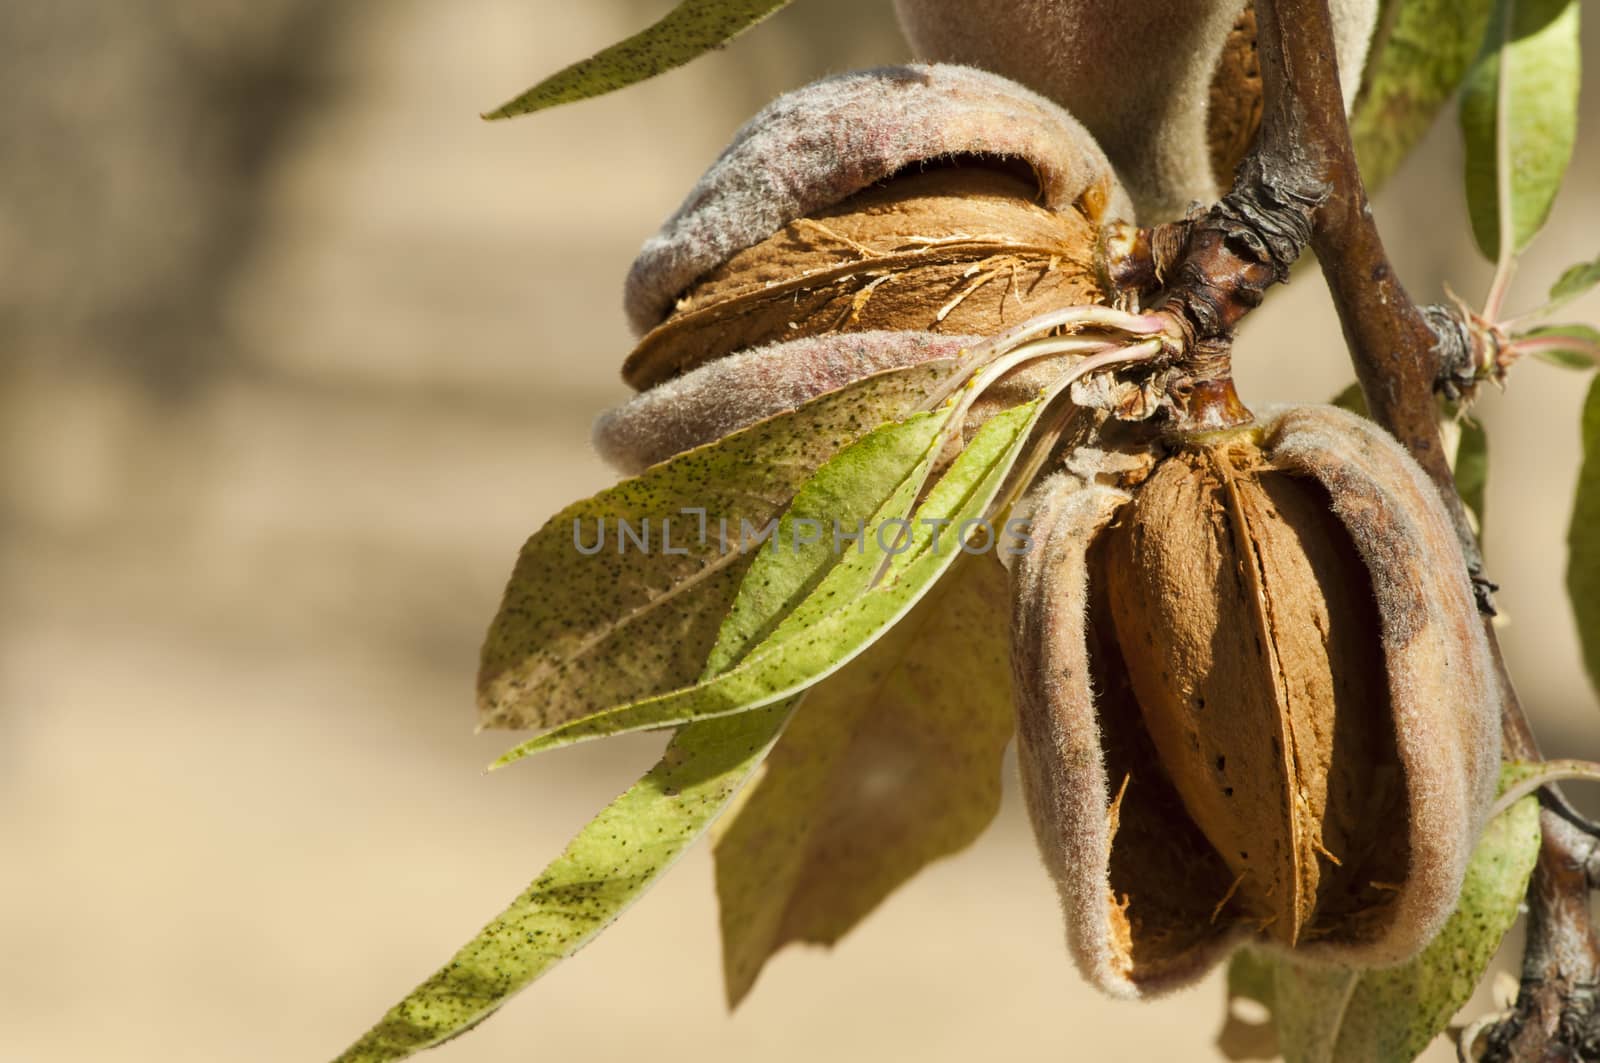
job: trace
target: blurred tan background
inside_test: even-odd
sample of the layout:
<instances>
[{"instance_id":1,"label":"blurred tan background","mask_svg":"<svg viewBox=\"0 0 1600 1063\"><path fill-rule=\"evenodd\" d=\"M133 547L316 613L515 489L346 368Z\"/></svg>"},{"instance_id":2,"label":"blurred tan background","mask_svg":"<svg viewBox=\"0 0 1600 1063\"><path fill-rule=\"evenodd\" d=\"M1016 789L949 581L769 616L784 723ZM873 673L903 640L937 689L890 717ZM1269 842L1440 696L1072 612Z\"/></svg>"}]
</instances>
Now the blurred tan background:
<instances>
[{"instance_id":1,"label":"blurred tan background","mask_svg":"<svg viewBox=\"0 0 1600 1063\"><path fill-rule=\"evenodd\" d=\"M635 30L670 6L665 0L370 2L294 0L65 0L0 8L0 455L0 1060L317 1060L332 1056L518 892L580 824L654 759L655 739L590 745L487 778L479 772L507 740L471 732L476 647L522 539L559 506L612 480L586 446L590 418L625 395L615 372L629 343L617 302L630 257L742 121L771 96L824 73L901 58L887 2L807 0L708 60L617 97L494 126L474 117L542 74ZM1216 981L1156 1006L1111 1005L1085 990L1065 957L1054 899L1012 792L999 822L973 850L922 875L833 954L790 950L773 965L739 1015L724 1014L708 854L698 851L599 942L438 1060L1209 1059L1222 996ZM1487 550L1507 618L1506 647L1550 753L1600 758L1600 707L1581 673L1560 580L1583 377L1532 364L1481 405L1494 443ZM1489 276L1467 238L1454 122L1446 119L1380 200L1380 216L1403 276L1430 299L1447 283L1476 302ZM1350 379L1319 279L1309 271L1250 321L1239 364L1247 401L1323 400ZM1517 291L1526 306L1567 263L1600 252L1600 93L1590 86L1576 169ZM1600 319L1593 296L1573 313Z\"/></svg>"}]
</instances>

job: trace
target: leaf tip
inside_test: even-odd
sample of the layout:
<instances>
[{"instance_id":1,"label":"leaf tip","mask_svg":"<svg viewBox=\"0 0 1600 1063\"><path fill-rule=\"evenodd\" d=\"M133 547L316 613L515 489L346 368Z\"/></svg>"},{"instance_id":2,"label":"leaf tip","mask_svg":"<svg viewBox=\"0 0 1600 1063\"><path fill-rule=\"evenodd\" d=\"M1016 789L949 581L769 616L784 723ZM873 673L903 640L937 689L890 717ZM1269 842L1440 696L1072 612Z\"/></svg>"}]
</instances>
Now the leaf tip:
<instances>
[{"instance_id":1,"label":"leaf tip","mask_svg":"<svg viewBox=\"0 0 1600 1063\"><path fill-rule=\"evenodd\" d=\"M516 107L517 101L513 100L502 104L488 111L480 112L479 118L486 122L494 122L501 121L538 108Z\"/></svg>"},{"instance_id":2,"label":"leaf tip","mask_svg":"<svg viewBox=\"0 0 1600 1063\"><path fill-rule=\"evenodd\" d=\"M520 759L525 755L525 746L518 746L504 753L484 768L482 773L487 775L506 767Z\"/></svg>"}]
</instances>

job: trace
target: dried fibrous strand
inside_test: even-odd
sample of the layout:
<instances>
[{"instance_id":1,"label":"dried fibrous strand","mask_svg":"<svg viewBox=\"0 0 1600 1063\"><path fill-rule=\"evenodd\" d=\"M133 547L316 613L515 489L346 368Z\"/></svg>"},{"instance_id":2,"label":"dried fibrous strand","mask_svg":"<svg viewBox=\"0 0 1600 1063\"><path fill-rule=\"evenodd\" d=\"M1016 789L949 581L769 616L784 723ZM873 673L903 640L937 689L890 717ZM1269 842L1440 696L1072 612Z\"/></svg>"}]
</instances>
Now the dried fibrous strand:
<instances>
[{"instance_id":1,"label":"dried fibrous strand","mask_svg":"<svg viewBox=\"0 0 1600 1063\"><path fill-rule=\"evenodd\" d=\"M625 308L639 335L659 326L685 291L741 251L755 246L796 220L818 214L886 180L944 160L981 158L1020 165L1034 175L1039 204L1052 211L1080 210L1098 224L1131 217L1131 206L1099 145L1070 113L1014 82L980 69L940 64L917 64L854 72L825 79L780 97L744 126L636 259L625 286Z\"/></svg>"},{"instance_id":2,"label":"dried fibrous strand","mask_svg":"<svg viewBox=\"0 0 1600 1063\"><path fill-rule=\"evenodd\" d=\"M671 315L643 338L624 366L625 379L642 389L737 351L779 341L838 332L913 331L955 335L991 334L1046 311L1100 299L1095 267L1096 229L1079 210L1052 211L1039 204L1039 186L1033 175L979 159L907 172L833 206L791 222L765 240L738 253L699 280L679 300Z\"/></svg>"}]
</instances>

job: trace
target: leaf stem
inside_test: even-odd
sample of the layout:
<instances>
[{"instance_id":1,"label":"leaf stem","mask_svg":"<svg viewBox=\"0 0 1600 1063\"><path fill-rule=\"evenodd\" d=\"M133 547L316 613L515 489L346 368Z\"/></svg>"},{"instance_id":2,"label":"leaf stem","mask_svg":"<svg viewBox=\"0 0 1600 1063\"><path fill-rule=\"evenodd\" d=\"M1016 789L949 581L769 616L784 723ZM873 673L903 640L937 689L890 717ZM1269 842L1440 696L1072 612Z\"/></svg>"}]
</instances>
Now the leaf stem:
<instances>
[{"instance_id":1,"label":"leaf stem","mask_svg":"<svg viewBox=\"0 0 1600 1063\"><path fill-rule=\"evenodd\" d=\"M966 390L930 449L924 473L908 504L914 507L931 481L938 458L960 432L966 414L986 389L1012 370L1038 359L1061 356L1066 351L1082 352L1085 356L1050 386L1043 397L1047 409L1073 383L1092 372L1113 366L1156 359L1168 350L1168 338L1158 336L1132 345L1120 345L1105 341L1078 347L1087 341L1057 338L1036 339L1007 350L1000 338L993 342L989 358L963 379ZM1012 487L1004 503L993 509L1003 510L1037 473L1044 460L1036 455L1029 460L1025 478L1010 477ZM1035 334L1047 327L1034 323L1056 315L1047 314L1022 325L1007 336ZM894 559L892 552L883 560L870 583L874 587L885 578ZM987 376L979 378L977 370L988 369ZM1084 307L1070 310L1107 309ZM899 515L902 519L911 516L908 512ZM996 358L994 352L1005 351Z\"/></svg>"},{"instance_id":2,"label":"leaf stem","mask_svg":"<svg viewBox=\"0 0 1600 1063\"><path fill-rule=\"evenodd\" d=\"M1076 410L1072 407L1063 407L1050 414L1051 419L1039 433L1025 462L1013 473L1011 485L992 509L991 517L1009 508L1037 477L1053 452L1062 432ZM1161 339L1150 339L1135 345L1124 347L1087 359L1051 386L1044 396L1045 407L1048 412L1072 384L1092 372L1115 365L1152 360L1162 355L1164 348Z\"/></svg>"},{"instance_id":3,"label":"leaf stem","mask_svg":"<svg viewBox=\"0 0 1600 1063\"><path fill-rule=\"evenodd\" d=\"M1564 781L1600 782L1600 764L1574 759L1564 759L1542 762L1537 772L1509 788L1498 798L1489 815L1491 820L1508 809L1519 800L1537 792L1548 785Z\"/></svg>"},{"instance_id":4,"label":"leaf stem","mask_svg":"<svg viewBox=\"0 0 1600 1063\"><path fill-rule=\"evenodd\" d=\"M1496 185L1498 240L1496 271L1485 301L1482 317L1492 323L1499 319L1516 267L1514 204L1511 189L1513 179L1507 117L1510 107L1510 80L1507 69L1510 56L1508 46L1515 3L1501 3L1499 34L1500 47L1496 61L1496 113L1495 117Z\"/></svg>"},{"instance_id":5,"label":"leaf stem","mask_svg":"<svg viewBox=\"0 0 1600 1063\"><path fill-rule=\"evenodd\" d=\"M1560 351L1570 351L1584 356L1600 367L1600 345L1577 337L1557 336L1531 336L1516 339L1510 342L1505 350L1508 362L1527 356Z\"/></svg>"}]
</instances>

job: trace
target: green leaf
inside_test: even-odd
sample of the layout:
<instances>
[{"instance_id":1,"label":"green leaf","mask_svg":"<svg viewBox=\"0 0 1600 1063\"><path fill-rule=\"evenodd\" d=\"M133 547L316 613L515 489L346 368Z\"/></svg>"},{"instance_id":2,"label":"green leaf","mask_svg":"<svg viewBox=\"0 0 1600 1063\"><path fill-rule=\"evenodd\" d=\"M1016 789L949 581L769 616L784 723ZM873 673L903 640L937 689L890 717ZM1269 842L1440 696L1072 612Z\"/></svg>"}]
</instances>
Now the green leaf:
<instances>
[{"instance_id":1,"label":"green leaf","mask_svg":"<svg viewBox=\"0 0 1600 1063\"><path fill-rule=\"evenodd\" d=\"M1343 390L1331 400L1330 404L1362 417L1370 417L1364 395L1358 383L1352 383Z\"/></svg>"},{"instance_id":2,"label":"green leaf","mask_svg":"<svg viewBox=\"0 0 1600 1063\"><path fill-rule=\"evenodd\" d=\"M1550 290L1547 303L1527 316L1544 316L1573 300L1582 296L1600 284L1600 257L1592 261L1574 264L1565 270ZM1585 358L1586 367L1592 367L1594 358ZM1582 326L1567 326L1571 328L1579 328Z\"/></svg>"},{"instance_id":3,"label":"green leaf","mask_svg":"<svg viewBox=\"0 0 1600 1063\"><path fill-rule=\"evenodd\" d=\"M1499 791L1502 797L1508 791L1545 775L1549 767L1548 762L1538 761L1518 761L1502 763L1499 782Z\"/></svg>"},{"instance_id":4,"label":"green leaf","mask_svg":"<svg viewBox=\"0 0 1600 1063\"><path fill-rule=\"evenodd\" d=\"M835 544L834 528L851 529L874 518L889 499L905 489L908 479L929 467L929 450L947 422L949 416L927 413L875 429L830 462L805 484L780 522L772 542L759 553L737 601L722 623L717 650L708 663L708 675L716 675L770 636L774 625L789 614L811 593L839 557L838 548L849 549L848 540Z\"/></svg>"},{"instance_id":5,"label":"green leaf","mask_svg":"<svg viewBox=\"0 0 1600 1063\"><path fill-rule=\"evenodd\" d=\"M1362 175L1369 189L1375 189L1390 177L1430 127L1439 110L1454 96L1483 41L1493 0L1384 0L1350 123Z\"/></svg>"},{"instance_id":6,"label":"green leaf","mask_svg":"<svg viewBox=\"0 0 1600 1063\"><path fill-rule=\"evenodd\" d=\"M373 1063L400 1059L451 1038L483 1020L513 995L588 942L642 894L699 838L747 781L780 736L798 698L790 698L758 711L693 723L678 731L658 765L589 823L538 880L426 982L416 988L340 1058L340 1063ZM748 630L764 628L791 606L789 595L770 591L775 584L798 588L811 582L815 557L763 552L739 590L732 609L742 621L726 624L702 674L707 677L737 662L749 644ZM857 460L859 443L830 459L800 490L786 518L816 498L815 481L837 482L840 467L849 467L870 478L882 472ZM852 506L872 491L865 485L842 494L841 503Z\"/></svg>"},{"instance_id":7,"label":"green leaf","mask_svg":"<svg viewBox=\"0 0 1600 1063\"><path fill-rule=\"evenodd\" d=\"M1600 377L1590 385L1582 415L1583 458L1578 479L1568 537L1569 558L1566 576L1567 588L1574 612L1585 663L1592 682L1600 688Z\"/></svg>"},{"instance_id":8,"label":"green leaf","mask_svg":"<svg viewBox=\"0 0 1600 1063\"><path fill-rule=\"evenodd\" d=\"M1568 781L1600 782L1600 763L1575 759L1556 759L1507 765L1502 774L1502 785L1497 807L1509 805L1525 796L1535 793L1546 787Z\"/></svg>"},{"instance_id":9,"label":"green leaf","mask_svg":"<svg viewBox=\"0 0 1600 1063\"><path fill-rule=\"evenodd\" d=\"M1409 1063L1447 1026L1452 1016L1468 1001L1503 938L1516 920L1537 855L1540 838L1537 799L1527 797L1490 823L1476 846L1456 909L1434 941L1414 960L1396 967L1360 971L1320 970L1297 964L1280 964L1275 985L1279 1033L1286 1061L1365 1060L1375 1063Z\"/></svg>"},{"instance_id":10,"label":"green leaf","mask_svg":"<svg viewBox=\"0 0 1600 1063\"><path fill-rule=\"evenodd\" d=\"M1343 1047L1343 1022L1361 982L1360 972L1338 967L1310 966L1282 960L1276 964L1273 990L1274 1022L1285 1063L1332 1063L1336 1060L1360 1058L1369 1063L1380 1063L1379 1057L1372 1055L1357 1057L1336 1055ZM1410 1053L1404 1058L1409 1062L1417 1053Z\"/></svg>"},{"instance_id":11,"label":"green leaf","mask_svg":"<svg viewBox=\"0 0 1600 1063\"><path fill-rule=\"evenodd\" d=\"M339 1063L373 1063L401 1059L453 1037L485 1019L513 995L587 943L641 896L692 844L741 787L778 736L793 704L785 701L757 712L699 723L678 733L657 767L590 822L552 865L443 967L386 1014L376 1026L338 1058Z\"/></svg>"},{"instance_id":12,"label":"green leaf","mask_svg":"<svg viewBox=\"0 0 1600 1063\"><path fill-rule=\"evenodd\" d=\"M1558 306L1579 297L1600 284L1600 257L1592 261L1573 265L1564 271L1550 291L1550 307Z\"/></svg>"},{"instance_id":13,"label":"green leaf","mask_svg":"<svg viewBox=\"0 0 1600 1063\"><path fill-rule=\"evenodd\" d=\"M801 485L829 458L878 425L905 417L924 404L953 370L953 362L942 361L876 374L713 443L677 456L557 514L524 545L484 645L478 680L482 727L548 727L606 708L677 689L699 678L753 553L755 530L778 518ZM647 550L620 536L623 522L636 533L648 523L651 538ZM593 547L602 531L608 536L599 552L587 557L581 550ZM721 520L733 544L725 548Z\"/></svg>"},{"instance_id":14,"label":"green leaf","mask_svg":"<svg viewBox=\"0 0 1600 1063\"><path fill-rule=\"evenodd\" d=\"M924 865L967 847L989 824L1000 806L1002 757L1013 730L1009 657L1009 611L1005 570L994 557L963 557L906 618L853 662L809 691L784 736L754 782L717 826L715 850L727 999L735 1007L750 990L767 959L790 941L833 945Z\"/></svg>"},{"instance_id":15,"label":"green leaf","mask_svg":"<svg viewBox=\"0 0 1600 1063\"><path fill-rule=\"evenodd\" d=\"M1600 331L1590 326L1574 324L1536 328L1518 336L1517 340L1528 339L1546 341L1535 352L1535 356L1559 367L1583 371L1595 369L1600 352ZM1564 344L1558 341L1572 341Z\"/></svg>"},{"instance_id":16,"label":"green leaf","mask_svg":"<svg viewBox=\"0 0 1600 1063\"><path fill-rule=\"evenodd\" d=\"M1577 371L1587 371L1596 368L1596 363L1594 359L1578 351L1565 349L1555 349L1546 351L1540 351L1536 355L1539 359L1557 367Z\"/></svg>"},{"instance_id":17,"label":"green leaf","mask_svg":"<svg viewBox=\"0 0 1600 1063\"><path fill-rule=\"evenodd\" d=\"M1279 1044L1287 1063L1332 1063L1349 1059L1376 1063L1409 1063L1445 1028L1454 1014L1468 1001L1503 938L1516 919L1537 855L1540 839L1538 799L1529 796L1518 801L1489 823L1475 848L1455 910L1434 940L1413 960L1390 968L1356 969L1307 963L1281 954L1245 950L1230 967L1229 996L1253 999L1270 1007ZM1502 790L1521 778L1525 765L1509 765L1502 774Z\"/></svg>"},{"instance_id":18,"label":"green leaf","mask_svg":"<svg viewBox=\"0 0 1600 1063\"><path fill-rule=\"evenodd\" d=\"M733 39L785 6L790 0L684 0L659 21L642 31L554 74L483 117L490 120L511 117L610 93L683 65Z\"/></svg>"},{"instance_id":19,"label":"green leaf","mask_svg":"<svg viewBox=\"0 0 1600 1063\"><path fill-rule=\"evenodd\" d=\"M1486 431L1480 421L1464 420L1458 423L1460 433L1453 466L1455 485L1458 493L1475 518L1479 539L1484 535L1486 507L1486 492L1489 457Z\"/></svg>"},{"instance_id":20,"label":"green leaf","mask_svg":"<svg viewBox=\"0 0 1600 1063\"><path fill-rule=\"evenodd\" d=\"M1579 0L1499 0L1483 52L1467 77L1460 113L1466 149L1466 188L1474 236L1482 252L1493 261L1499 256L1502 225L1512 236L1512 251L1520 253L1543 225L1570 160L1576 136L1579 75ZM1509 205L1509 219L1501 219L1502 202Z\"/></svg>"},{"instance_id":21,"label":"green leaf","mask_svg":"<svg viewBox=\"0 0 1600 1063\"><path fill-rule=\"evenodd\" d=\"M833 554L832 517L846 525L859 513L869 521L908 503L912 479L928 466L930 447L944 425L944 417L926 412L874 430L829 461L801 488L766 546L760 549L721 623L716 647L711 651L700 679L663 695L589 715L551 731L507 753L496 762L497 767L531 753L614 732L604 728L620 716L625 722L663 702L675 705L697 692L725 690L747 674L731 667L771 637L771 627L793 611L839 559ZM819 541L801 546L797 535L802 520L820 520L827 532L806 528Z\"/></svg>"},{"instance_id":22,"label":"green leaf","mask_svg":"<svg viewBox=\"0 0 1600 1063\"><path fill-rule=\"evenodd\" d=\"M1043 404L1037 400L999 414L986 423L933 488L913 517L908 541L898 543L886 520L911 511L911 493L921 478L914 469L868 527L860 552L848 550L812 593L735 668L696 685L574 721L512 749L495 763L498 767L537 752L620 733L667 726L754 709L796 694L838 670L872 643L917 603L960 553L952 530L971 520L982 519L1024 446ZM893 552L893 563L886 578L875 583L883 558ZM929 526L934 521L945 521L946 527Z\"/></svg>"}]
</instances>

